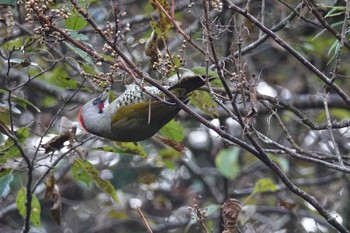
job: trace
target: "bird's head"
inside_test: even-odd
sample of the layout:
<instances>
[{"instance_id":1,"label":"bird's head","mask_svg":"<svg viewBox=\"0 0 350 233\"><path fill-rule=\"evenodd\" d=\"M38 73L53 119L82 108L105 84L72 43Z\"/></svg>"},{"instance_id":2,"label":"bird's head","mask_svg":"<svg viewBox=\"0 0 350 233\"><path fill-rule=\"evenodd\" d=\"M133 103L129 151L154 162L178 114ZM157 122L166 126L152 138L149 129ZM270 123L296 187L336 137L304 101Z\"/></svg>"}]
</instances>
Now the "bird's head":
<instances>
[{"instance_id":1,"label":"bird's head","mask_svg":"<svg viewBox=\"0 0 350 233\"><path fill-rule=\"evenodd\" d=\"M104 90L104 92L97 97L87 102L80 110L78 115L78 119L81 125L84 129L89 131L87 126L87 122L95 121L97 123L99 116L102 115L109 104L109 92L111 88L111 85Z\"/></svg>"}]
</instances>

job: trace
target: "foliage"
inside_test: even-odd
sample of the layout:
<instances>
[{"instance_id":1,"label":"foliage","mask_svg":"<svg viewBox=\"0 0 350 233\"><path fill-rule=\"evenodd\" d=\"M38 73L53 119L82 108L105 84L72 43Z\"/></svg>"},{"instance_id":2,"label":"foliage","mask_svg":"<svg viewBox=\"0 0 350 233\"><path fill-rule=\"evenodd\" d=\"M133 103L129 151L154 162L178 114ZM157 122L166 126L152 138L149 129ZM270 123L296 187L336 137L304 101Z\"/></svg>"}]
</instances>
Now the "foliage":
<instances>
[{"instance_id":1,"label":"foliage","mask_svg":"<svg viewBox=\"0 0 350 233\"><path fill-rule=\"evenodd\" d=\"M89 186L90 181L94 181L96 185L100 188L105 192L108 193L115 202L118 202L118 199L115 188L113 186L109 181L103 180L100 176L98 170L89 162L78 159L73 163L72 172L74 177L78 180L82 181L87 185Z\"/></svg>"},{"instance_id":2,"label":"foliage","mask_svg":"<svg viewBox=\"0 0 350 233\"><path fill-rule=\"evenodd\" d=\"M34 194L32 197L30 216L31 214L30 219L31 223L35 226L40 227L40 218L41 208L40 203L38 199ZM23 188L19 190L16 197L16 203L18 210L20 214L23 218L26 217L26 204L27 198L26 194L27 192L25 188Z\"/></svg>"},{"instance_id":3,"label":"foliage","mask_svg":"<svg viewBox=\"0 0 350 233\"><path fill-rule=\"evenodd\" d=\"M299 232L346 232L350 229L349 192L350 186L346 174L350 173L349 158L350 97L349 64L350 1L338 1L334 4L314 1L246 1L216 0L190 1L186 0L98 1L93 0L27 1L0 0L0 198L0 232L31 231L59 232L63 230L78 232L234 232L294 231ZM79 124L78 114L81 106L108 86L112 87L111 99L115 100L130 83L138 85L149 102L172 109L181 108L179 114L149 139L138 142L115 142L87 133ZM187 95L182 81L175 89L166 89L180 81L192 78L202 77L206 84ZM144 86L153 86L163 93L158 96L146 92ZM123 116L126 120L130 114L141 115L132 107ZM142 102L143 109L151 109L152 105ZM304 223L311 219L314 225Z\"/></svg>"}]
</instances>

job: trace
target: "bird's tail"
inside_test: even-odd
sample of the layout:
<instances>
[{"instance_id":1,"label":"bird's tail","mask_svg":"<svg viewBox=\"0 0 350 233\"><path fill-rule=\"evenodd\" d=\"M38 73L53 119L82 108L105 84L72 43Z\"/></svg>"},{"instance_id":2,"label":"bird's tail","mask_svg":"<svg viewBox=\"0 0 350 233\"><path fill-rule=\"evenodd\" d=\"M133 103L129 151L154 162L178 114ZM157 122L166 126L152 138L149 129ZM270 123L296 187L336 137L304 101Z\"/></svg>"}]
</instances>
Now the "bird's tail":
<instances>
[{"instance_id":1,"label":"bird's tail","mask_svg":"<svg viewBox=\"0 0 350 233\"><path fill-rule=\"evenodd\" d=\"M192 76L184 77L180 80L180 82L170 87L168 90L175 92L179 92L181 93L180 96L185 96L191 92L199 88L205 84L206 83L205 76L201 76L200 75L196 76ZM214 78L209 78L209 81L212 81L213 79Z\"/></svg>"}]
</instances>

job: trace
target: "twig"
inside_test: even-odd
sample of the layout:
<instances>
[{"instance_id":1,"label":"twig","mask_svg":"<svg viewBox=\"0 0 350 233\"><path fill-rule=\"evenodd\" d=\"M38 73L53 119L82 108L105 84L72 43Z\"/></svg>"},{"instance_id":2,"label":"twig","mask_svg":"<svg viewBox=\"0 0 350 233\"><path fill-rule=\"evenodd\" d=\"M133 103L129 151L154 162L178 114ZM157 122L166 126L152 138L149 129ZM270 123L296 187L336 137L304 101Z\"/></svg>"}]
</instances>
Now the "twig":
<instances>
[{"instance_id":1,"label":"twig","mask_svg":"<svg viewBox=\"0 0 350 233\"><path fill-rule=\"evenodd\" d=\"M254 143L254 147L243 141L229 134L217 127L216 127L211 123L198 114L194 112L172 93L140 70L118 47L114 46L112 42L107 39L107 42L123 60L127 66L143 80L158 88L160 90L177 104L177 106L185 111L209 128L213 129L216 132L223 138L239 145L256 156L277 174L279 178L283 181L290 190L308 202L333 226L342 232L348 232L340 223L336 221L320 203L314 198L303 191L292 183L289 179L277 165L269 159L260 146L256 144L248 134L250 142ZM334 84L329 82L328 78L324 75L310 63L306 59L302 57L287 44L288 51L305 63L307 67L320 77L323 81L329 85L349 104L350 100L344 92L339 87ZM226 0L230 7L236 7L238 12L246 17L254 23L258 22L256 19L239 8L229 1ZM261 29L266 33L273 37L279 44L286 45L286 43L283 44L281 39L263 25L259 24ZM103 38L105 37L101 30L97 26L95 22L86 14L82 14L89 23L95 28L97 33ZM73 4L77 4L75 0L71 0Z\"/></svg>"},{"instance_id":2,"label":"twig","mask_svg":"<svg viewBox=\"0 0 350 233\"><path fill-rule=\"evenodd\" d=\"M153 233L152 230L149 225L145 217L144 216L140 207L137 207L137 210L144 224L147 229L147 230L149 233Z\"/></svg>"},{"instance_id":3,"label":"twig","mask_svg":"<svg viewBox=\"0 0 350 233\"><path fill-rule=\"evenodd\" d=\"M235 4L229 0L225 0L229 7L234 9L235 10L240 14L256 25L257 27L263 31L268 35L282 47L285 49L298 60L307 68L323 81L323 82L335 91L346 103L350 105L350 98L339 86L332 82L332 80L330 79L318 69L310 62L293 48L282 39L279 36L269 29L264 25L260 23L258 19L257 19L246 11L242 9Z\"/></svg>"},{"instance_id":4,"label":"twig","mask_svg":"<svg viewBox=\"0 0 350 233\"><path fill-rule=\"evenodd\" d=\"M41 183L48 175L56 166L64 157L70 153L75 150L86 142L96 137L92 136L84 140L70 148L69 150L64 153L63 153L60 155L58 157L44 173L36 182L31 191L34 193L36 189Z\"/></svg>"},{"instance_id":5,"label":"twig","mask_svg":"<svg viewBox=\"0 0 350 233\"><path fill-rule=\"evenodd\" d=\"M326 87L323 88L324 105L326 116L327 123L328 127L328 131L331 137L331 141L332 141L335 153L338 159L339 164L342 166L344 166L344 164L342 158L341 158L339 150L337 144L336 144L333 132L331 121L331 117L329 111L327 100L328 93L327 92ZM331 147L330 149L332 149Z\"/></svg>"},{"instance_id":6,"label":"twig","mask_svg":"<svg viewBox=\"0 0 350 233\"><path fill-rule=\"evenodd\" d=\"M6 79L8 95L7 102L8 100L9 111L10 125L11 129L11 133L8 133L7 136L13 141L14 145L19 151L21 156L24 160L27 166L28 171L27 172L26 193L26 197L25 208L26 208L24 221L23 232L24 233L25 233L29 232L30 228L30 220L32 208L32 200L31 187L33 180L33 169L34 171L33 165L22 147L17 139L15 135L14 126L12 106L12 93L13 89L10 88L10 76L9 76L11 68L10 66L10 62L12 54L15 50L11 50L9 55L7 59L7 68Z\"/></svg>"},{"instance_id":7,"label":"twig","mask_svg":"<svg viewBox=\"0 0 350 233\"><path fill-rule=\"evenodd\" d=\"M56 116L53 116L50 122L41 137L38 143L38 145L41 145L44 137L50 129L54 123L65 107L68 102L78 93L83 86L85 82L85 80L84 80L77 89L68 99L64 100L62 105L55 115ZM35 152L33 157L32 161L33 165L38 154L40 147L41 146L38 146Z\"/></svg>"},{"instance_id":8,"label":"twig","mask_svg":"<svg viewBox=\"0 0 350 233\"><path fill-rule=\"evenodd\" d=\"M315 4L313 0L303 0L307 2L307 4L306 4L314 15L324 28L332 34L333 34L333 36L337 38L337 40L344 44L349 50L350 48L350 42L346 40L343 40L346 38L341 34L328 23L317 9ZM345 18L344 23L346 26L347 16L349 13L349 1L346 1L346 8L347 14L345 11ZM346 31L342 30L342 33Z\"/></svg>"},{"instance_id":9,"label":"twig","mask_svg":"<svg viewBox=\"0 0 350 233\"><path fill-rule=\"evenodd\" d=\"M224 78L224 74L222 69L222 65L217 56L212 36L210 34L209 16L208 11L208 4L206 0L203 0L203 8L205 20L206 37L208 38L208 42L210 47L210 50L212 54L214 63L215 64L217 73L224 88L229 98L231 103L233 103L233 96L227 83L225 79Z\"/></svg>"},{"instance_id":10,"label":"twig","mask_svg":"<svg viewBox=\"0 0 350 233\"><path fill-rule=\"evenodd\" d=\"M305 156L298 154L296 150L294 149L289 148L278 143L274 141L265 135L256 130L254 130L254 132L260 140L267 144L267 145L271 145L277 148L287 152L289 154L293 157L301 160L321 165L326 167L332 169L343 172L344 173L350 174L350 169L346 167L344 167L318 159L309 156ZM288 184L287 187L289 187Z\"/></svg>"},{"instance_id":11,"label":"twig","mask_svg":"<svg viewBox=\"0 0 350 233\"><path fill-rule=\"evenodd\" d=\"M286 138L292 146L297 152L322 161L325 159L325 156L320 156L317 154L313 152L307 151L301 148L294 140L292 136L289 132L281 119L276 112L272 108L262 101L261 103L268 109L277 121L286 137ZM338 154L336 156L332 156L332 158L327 157L330 159L340 158L341 160L341 157L338 150Z\"/></svg>"},{"instance_id":12,"label":"twig","mask_svg":"<svg viewBox=\"0 0 350 233\"><path fill-rule=\"evenodd\" d=\"M299 3L291 13L286 17L280 21L277 25L273 26L270 30L274 32L278 31L282 29L287 25L288 25L290 21L291 21L299 14L295 13L303 8L303 4L301 3ZM265 34L264 34L256 40L245 47L241 49L241 54L242 56L252 51L259 46L269 38L269 35ZM238 52L237 50L234 54L235 58L236 57L238 56Z\"/></svg>"},{"instance_id":13,"label":"twig","mask_svg":"<svg viewBox=\"0 0 350 233\"><path fill-rule=\"evenodd\" d=\"M265 12L266 0L262 0L261 5L261 14L260 12L261 16L261 23L264 24L265 24ZM259 30L259 38L261 38L264 34L262 30Z\"/></svg>"}]
</instances>

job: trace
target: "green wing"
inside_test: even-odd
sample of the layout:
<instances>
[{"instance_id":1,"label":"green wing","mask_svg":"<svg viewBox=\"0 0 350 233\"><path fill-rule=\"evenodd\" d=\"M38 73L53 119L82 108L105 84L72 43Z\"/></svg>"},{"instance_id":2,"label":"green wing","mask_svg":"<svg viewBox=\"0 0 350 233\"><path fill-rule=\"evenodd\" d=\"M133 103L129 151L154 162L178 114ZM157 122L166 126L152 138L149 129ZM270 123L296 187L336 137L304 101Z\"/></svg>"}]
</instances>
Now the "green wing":
<instances>
[{"instance_id":1,"label":"green wing","mask_svg":"<svg viewBox=\"0 0 350 233\"><path fill-rule=\"evenodd\" d=\"M128 105L120 107L115 113L112 117L112 122L111 129L113 133L117 137L116 140L123 141L138 141L146 139L153 136L156 133L166 124L172 119L173 119L180 110L178 107L165 104L166 103L151 101L153 102L145 102Z\"/></svg>"}]
</instances>

